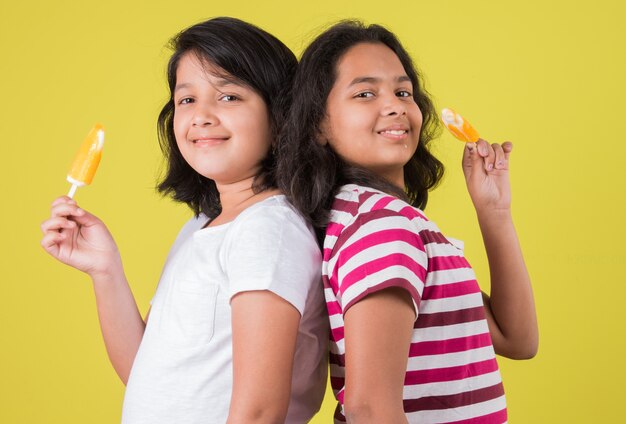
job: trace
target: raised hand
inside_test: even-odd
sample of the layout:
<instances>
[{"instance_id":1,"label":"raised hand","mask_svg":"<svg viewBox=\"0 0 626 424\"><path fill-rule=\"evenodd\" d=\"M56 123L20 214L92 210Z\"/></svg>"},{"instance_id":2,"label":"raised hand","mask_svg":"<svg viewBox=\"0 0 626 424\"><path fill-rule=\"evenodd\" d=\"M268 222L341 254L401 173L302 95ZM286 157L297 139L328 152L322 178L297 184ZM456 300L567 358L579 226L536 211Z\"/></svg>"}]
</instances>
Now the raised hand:
<instances>
[{"instance_id":1,"label":"raised hand","mask_svg":"<svg viewBox=\"0 0 626 424\"><path fill-rule=\"evenodd\" d=\"M97 275L110 273L121 264L118 249L110 233L102 221L93 215L80 208L75 201L66 196L55 199L51 206L51 214L49 219L42 223L41 228L44 235L41 241L42 247L52 256L61 262L89 274L92 278Z\"/></svg>"},{"instance_id":2,"label":"raised hand","mask_svg":"<svg viewBox=\"0 0 626 424\"><path fill-rule=\"evenodd\" d=\"M513 147L512 142L505 142L501 145L497 143L491 144L480 138L477 143L467 143L463 155L462 165L469 194L478 213L484 212L509 211L511 203L511 194L509 174L509 157Z\"/></svg>"},{"instance_id":3,"label":"raised hand","mask_svg":"<svg viewBox=\"0 0 626 424\"><path fill-rule=\"evenodd\" d=\"M486 140L479 139L477 143L468 143L465 148L462 164L469 193L475 207L489 263L491 286L490 295L484 294L485 310L491 336L496 353L512 359L530 359L537 353L539 334L530 277L526 268L511 214L511 194L509 174L509 157L513 147L511 142L489 144Z\"/></svg>"}]
</instances>

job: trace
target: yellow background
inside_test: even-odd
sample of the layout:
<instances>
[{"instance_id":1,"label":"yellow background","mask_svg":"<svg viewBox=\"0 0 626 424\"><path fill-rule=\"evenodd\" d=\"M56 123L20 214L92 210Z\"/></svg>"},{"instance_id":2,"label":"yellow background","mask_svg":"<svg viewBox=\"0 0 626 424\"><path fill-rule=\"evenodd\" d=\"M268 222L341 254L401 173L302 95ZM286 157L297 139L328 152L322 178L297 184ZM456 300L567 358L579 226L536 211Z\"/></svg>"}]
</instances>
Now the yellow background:
<instances>
[{"instance_id":1,"label":"yellow background","mask_svg":"<svg viewBox=\"0 0 626 424\"><path fill-rule=\"evenodd\" d=\"M252 22L275 34L298 54L320 27L339 18L356 17L389 26L405 44L422 70L438 106L456 108L491 141L515 141L512 168L515 219L533 279L541 332L540 352L533 361L517 362L501 359L511 423L605 423L621 421L623 414L626 348L624 271L626 230L624 109L626 64L624 43L626 8L621 0L584 2L532 0L522 2L414 1L381 2L322 0L309 2L205 1L1 1L0 6L0 199L0 423L113 423L119 420L124 388L109 365L100 334L89 278L50 259L39 246L39 224L47 217L49 202L69 189L64 176L79 144L95 121L104 122L108 131L103 160L93 186L78 190L77 201L107 222L122 251L128 276L142 311L146 311L169 246L189 212L184 207L159 197L153 190L161 162L155 131L156 116L166 97L164 64L170 52L164 47L169 38L184 27L213 16L232 15ZM446 133L434 144L448 171L442 186L433 193L427 212L447 234L466 241L466 252L484 288L488 288L488 270L477 225L460 173L461 144ZM334 403L329 396L314 423L329 423Z\"/></svg>"}]
</instances>

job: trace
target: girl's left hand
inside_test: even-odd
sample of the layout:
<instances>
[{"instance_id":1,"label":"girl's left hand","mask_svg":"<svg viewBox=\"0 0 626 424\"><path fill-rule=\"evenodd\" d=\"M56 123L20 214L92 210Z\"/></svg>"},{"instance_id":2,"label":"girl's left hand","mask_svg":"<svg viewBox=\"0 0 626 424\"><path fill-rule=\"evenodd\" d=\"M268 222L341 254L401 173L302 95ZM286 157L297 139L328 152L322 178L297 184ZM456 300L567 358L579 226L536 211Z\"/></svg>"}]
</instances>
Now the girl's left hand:
<instances>
[{"instance_id":1,"label":"girl's left hand","mask_svg":"<svg viewBox=\"0 0 626 424\"><path fill-rule=\"evenodd\" d=\"M512 142L505 142L501 145L497 143L491 144L480 138L476 143L467 143L464 151L462 164L468 190L474 206L478 212L509 211L511 203L511 195L509 173L509 157L513 147Z\"/></svg>"}]
</instances>

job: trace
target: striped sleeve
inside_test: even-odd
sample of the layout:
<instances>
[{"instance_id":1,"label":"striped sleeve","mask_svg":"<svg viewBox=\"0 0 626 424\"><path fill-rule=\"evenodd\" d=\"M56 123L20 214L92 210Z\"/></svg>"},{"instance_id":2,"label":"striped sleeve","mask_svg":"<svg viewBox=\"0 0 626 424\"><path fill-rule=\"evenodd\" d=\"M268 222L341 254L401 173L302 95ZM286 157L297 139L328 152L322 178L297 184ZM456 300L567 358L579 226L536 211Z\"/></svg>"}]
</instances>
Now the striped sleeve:
<instances>
[{"instance_id":1,"label":"striped sleeve","mask_svg":"<svg viewBox=\"0 0 626 424\"><path fill-rule=\"evenodd\" d=\"M336 293L344 314L353 305L368 295L387 288L395 287L407 290L412 297L417 317L427 271L428 261L423 242L411 220L397 211L383 208L358 214L355 220L343 229L338 237L328 262L330 273L330 283Z\"/></svg>"}]
</instances>

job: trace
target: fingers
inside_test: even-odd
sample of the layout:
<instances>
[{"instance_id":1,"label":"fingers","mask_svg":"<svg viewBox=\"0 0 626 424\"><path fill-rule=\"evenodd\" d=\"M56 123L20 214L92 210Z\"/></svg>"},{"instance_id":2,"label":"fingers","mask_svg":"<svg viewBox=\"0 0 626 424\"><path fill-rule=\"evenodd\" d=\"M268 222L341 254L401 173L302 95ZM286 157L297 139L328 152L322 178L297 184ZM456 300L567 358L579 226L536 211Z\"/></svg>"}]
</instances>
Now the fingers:
<instances>
[{"instance_id":1,"label":"fingers","mask_svg":"<svg viewBox=\"0 0 626 424\"><path fill-rule=\"evenodd\" d=\"M49 219L41 224L41 230L44 234L40 243L43 249L54 256L58 253L61 244L69 238L68 232L77 227L76 223L64 217L58 216Z\"/></svg>"},{"instance_id":2,"label":"fingers","mask_svg":"<svg viewBox=\"0 0 626 424\"><path fill-rule=\"evenodd\" d=\"M85 212L77 206L79 205L68 203L60 203L51 207L51 218L60 217L77 217L82 215Z\"/></svg>"},{"instance_id":3,"label":"fingers","mask_svg":"<svg viewBox=\"0 0 626 424\"><path fill-rule=\"evenodd\" d=\"M509 141L505 141L507 142L502 143L502 148L504 152L505 158L507 161L508 163L510 154L512 152L513 148L513 143Z\"/></svg>"},{"instance_id":4,"label":"fingers","mask_svg":"<svg viewBox=\"0 0 626 424\"><path fill-rule=\"evenodd\" d=\"M76 222L70 220L64 217L55 217L46 221L41 224L41 231L45 234L52 231L57 233L63 229L72 229L77 226Z\"/></svg>"},{"instance_id":5,"label":"fingers","mask_svg":"<svg viewBox=\"0 0 626 424\"><path fill-rule=\"evenodd\" d=\"M45 234L40 243L44 250L51 253L58 249L60 244L67 239L67 234L59 232L55 232L51 231L46 233Z\"/></svg>"},{"instance_id":6,"label":"fingers","mask_svg":"<svg viewBox=\"0 0 626 424\"><path fill-rule=\"evenodd\" d=\"M487 171L491 171L494 167L495 157L496 157L495 152L492 146L486 141L480 138L477 142L478 151L479 155L483 158L484 169Z\"/></svg>"},{"instance_id":7,"label":"fingers","mask_svg":"<svg viewBox=\"0 0 626 424\"><path fill-rule=\"evenodd\" d=\"M493 165L496 169L506 169L507 166L504 154L504 152L501 145L495 143L491 146L494 152L495 156L495 161Z\"/></svg>"},{"instance_id":8,"label":"fingers","mask_svg":"<svg viewBox=\"0 0 626 424\"><path fill-rule=\"evenodd\" d=\"M51 205L51 218L60 217L64 217L77 216L81 214L80 209L77 204L74 200L66 196L62 196L54 200Z\"/></svg>"},{"instance_id":9,"label":"fingers","mask_svg":"<svg viewBox=\"0 0 626 424\"><path fill-rule=\"evenodd\" d=\"M501 145L497 143L490 144L485 140L479 139L476 144L478 155L482 158L485 171L489 172L495 169L498 170L504 170L508 169L509 156L514 145L510 142L506 142Z\"/></svg>"},{"instance_id":10,"label":"fingers","mask_svg":"<svg viewBox=\"0 0 626 424\"><path fill-rule=\"evenodd\" d=\"M66 196L58 197L52 204L51 209L51 218L60 217L64 217L81 225L92 225L97 223L100 221L95 216L80 208L74 200Z\"/></svg>"},{"instance_id":11,"label":"fingers","mask_svg":"<svg viewBox=\"0 0 626 424\"><path fill-rule=\"evenodd\" d=\"M40 225L43 237L40 243L45 250L54 255L58 250L61 244L65 241L72 238L79 227L98 222L98 219L84 210L80 209L75 201L66 196L62 196L52 201L50 217Z\"/></svg>"},{"instance_id":12,"label":"fingers","mask_svg":"<svg viewBox=\"0 0 626 424\"><path fill-rule=\"evenodd\" d=\"M53 207L60 204L65 203L72 204L76 204L76 202L74 199L70 198L67 196L62 196L54 200L51 206Z\"/></svg>"},{"instance_id":13,"label":"fingers","mask_svg":"<svg viewBox=\"0 0 626 424\"><path fill-rule=\"evenodd\" d=\"M45 236L49 239L59 240L60 238L56 236L52 237L48 236L48 233L59 233L64 229L72 229L76 227L76 223L69 219L73 215L79 214L76 202L65 195L54 200L51 207L51 214L50 218L42 223L40 227ZM42 246L44 241L42 239Z\"/></svg>"}]
</instances>

